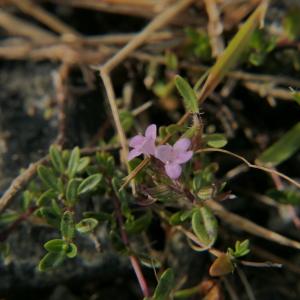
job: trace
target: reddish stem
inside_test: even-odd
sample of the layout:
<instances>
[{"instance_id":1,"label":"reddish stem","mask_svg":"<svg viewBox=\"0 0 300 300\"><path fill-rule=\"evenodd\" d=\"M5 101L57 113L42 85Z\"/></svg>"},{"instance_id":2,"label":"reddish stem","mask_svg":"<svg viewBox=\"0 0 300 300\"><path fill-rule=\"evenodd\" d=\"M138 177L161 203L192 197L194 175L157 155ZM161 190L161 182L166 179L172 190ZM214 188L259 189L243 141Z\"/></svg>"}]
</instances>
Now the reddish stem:
<instances>
[{"instance_id":1,"label":"reddish stem","mask_svg":"<svg viewBox=\"0 0 300 300\"><path fill-rule=\"evenodd\" d=\"M150 297L150 293L148 285L146 280L143 274L139 261L137 257L133 255L132 254L129 258L140 286L143 293L144 297ZM116 216L120 229L121 237L124 244L128 249L130 249L130 245L128 237L126 232L124 228L124 224L120 206L119 199L114 197L113 200L115 208Z\"/></svg>"},{"instance_id":2,"label":"reddish stem","mask_svg":"<svg viewBox=\"0 0 300 300\"><path fill-rule=\"evenodd\" d=\"M0 242L4 242L8 237L10 233L14 231L18 225L29 218L37 208L38 207L30 207L26 212L21 215L5 230L0 234Z\"/></svg>"}]
</instances>

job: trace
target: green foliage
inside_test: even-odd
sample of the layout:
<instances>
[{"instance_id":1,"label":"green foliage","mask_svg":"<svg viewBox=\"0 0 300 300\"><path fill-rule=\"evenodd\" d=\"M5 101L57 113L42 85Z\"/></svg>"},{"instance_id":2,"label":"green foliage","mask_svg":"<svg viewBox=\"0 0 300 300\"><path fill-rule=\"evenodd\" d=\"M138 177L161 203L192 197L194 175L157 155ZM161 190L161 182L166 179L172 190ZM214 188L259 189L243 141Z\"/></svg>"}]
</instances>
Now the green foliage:
<instances>
[{"instance_id":1,"label":"green foliage","mask_svg":"<svg viewBox=\"0 0 300 300\"><path fill-rule=\"evenodd\" d=\"M65 251L65 250L68 245L65 240L59 239L52 239L54 240L50 240L44 244L44 248L49 252L55 252L57 253Z\"/></svg>"},{"instance_id":2,"label":"green foliage","mask_svg":"<svg viewBox=\"0 0 300 300\"><path fill-rule=\"evenodd\" d=\"M64 173L65 169L63 158L61 153L57 146L52 145L50 148L49 153L51 162L55 170L60 173Z\"/></svg>"},{"instance_id":3,"label":"green foliage","mask_svg":"<svg viewBox=\"0 0 300 300\"><path fill-rule=\"evenodd\" d=\"M91 161L89 157L82 157L81 159L80 157L79 163L77 169L77 173L81 173L85 171L87 168Z\"/></svg>"},{"instance_id":4,"label":"green foliage","mask_svg":"<svg viewBox=\"0 0 300 300\"><path fill-rule=\"evenodd\" d=\"M283 190L272 189L268 190L267 195L276 201L283 204L299 205L300 203L300 193L298 190L290 189L292 188L288 188Z\"/></svg>"},{"instance_id":5,"label":"green foliage","mask_svg":"<svg viewBox=\"0 0 300 300\"><path fill-rule=\"evenodd\" d=\"M63 215L61 221L60 227L61 233L63 237L66 241L70 241L73 239L75 232L74 214L72 212L68 211L65 211Z\"/></svg>"},{"instance_id":6,"label":"green foliage","mask_svg":"<svg viewBox=\"0 0 300 300\"><path fill-rule=\"evenodd\" d=\"M275 48L276 44L276 38L272 36L268 33L262 30L261 30L256 29L253 33L249 44L249 55L248 59L251 64L255 66L259 66L263 64L268 54L269 53Z\"/></svg>"},{"instance_id":7,"label":"green foliage","mask_svg":"<svg viewBox=\"0 0 300 300\"><path fill-rule=\"evenodd\" d=\"M247 239L242 242L238 241L236 241L234 249L230 248L227 249L228 254L235 258L239 258L245 256L250 252L249 245L249 240Z\"/></svg>"},{"instance_id":8,"label":"green foliage","mask_svg":"<svg viewBox=\"0 0 300 300\"><path fill-rule=\"evenodd\" d=\"M68 204L72 206L77 203L78 197L78 188L82 181L83 180L77 179L72 179L68 182L66 192L66 199Z\"/></svg>"},{"instance_id":9,"label":"green foliage","mask_svg":"<svg viewBox=\"0 0 300 300\"><path fill-rule=\"evenodd\" d=\"M291 40L295 40L299 38L300 36L300 19L299 17L300 13L300 9L296 7L295 7L289 11L285 17L283 21L283 25L286 33L289 39Z\"/></svg>"},{"instance_id":10,"label":"green foliage","mask_svg":"<svg viewBox=\"0 0 300 300\"><path fill-rule=\"evenodd\" d=\"M217 221L214 215L211 210L207 207L203 206L198 209L195 210L192 216L192 228L197 237L202 244L206 247L211 247L214 243L216 240L218 232L218 226Z\"/></svg>"},{"instance_id":11,"label":"green foliage","mask_svg":"<svg viewBox=\"0 0 300 300\"><path fill-rule=\"evenodd\" d=\"M73 258L77 256L77 246L73 243L69 243L66 249L65 248L66 256L69 258Z\"/></svg>"},{"instance_id":12,"label":"green foliage","mask_svg":"<svg viewBox=\"0 0 300 300\"><path fill-rule=\"evenodd\" d=\"M40 178L46 187L53 189L55 191L59 191L58 180L58 179L54 172L51 168L46 167L42 165L38 167L38 171L37 171Z\"/></svg>"},{"instance_id":13,"label":"green foliage","mask_svg":"<svg viewBox=\"0 0 300 300\"><path fill-rule=\"evenodd\" d=\"M186 28L186 30L185 30L188 40L188 52L189 52L196 57L201 59L203 61L209 61L211 58L211 48L209 38L206 32L199 30L198 30L191 28Z\"/></svg>"},{"instance_id":14,"label":"green foliage","mask_svg":"<svg viewBox=\"0 0 300 300\"><path fill-rule=\"evenodd\" d=\"M297 151L300 149L300 122L294 126L286 133L276 142L268 148L258 157L258 162L269 165L276 166L283 162L289 158Z\"/></svg>"},{"instance_id":15,"label":"green foliage","mask_svg":"<svg viewBox=\"0 0 300 300\"><path fill-rule=\"evenodd\" d=\"M208 134L204 136L203 141L209 146L215 148L220 148L224 147L227 143L227 140L224 134L220 134L217 133L213 134Z\"/></svg>"},{"instance_id":16,"label":"green foliage","mask_svg":"<svg viewBox=\"0 0 300 300\"><path fill-rule=\"evenodd\" d=\"M66 256L64 252L50 252L46 254L41 260L38 267L40 271L47 271L51 269L55 268L61 265L65 259Z\"/></svg>"},{"instance_id":17,"label":"green foliage","mask_svg":"<svg viewBox=\"0 0 300 300\"><path fill-rule=\"evenodd\" d=\"M99 184L101 181L103 176L101 175L103 174L95 174L93 175L92 175L83 180L78 187L78 194L80 195L85 194L91 192L95 189L96 189Z\"/></svg>"},{"instance_id":18,"label":"green foliage","mask_svg":"<svg viewBox=\"0 0 300 300\"><path fill-rule=\"evenodd\" d=\"M150 210L147 210L145 214L138 218L133 220L129 219L126 221L125 226L126 231L130 234L137 234L142 232L146 230L150 224L152 219L152 214Z\"/></svg>"},{"instance_id":19,"label":"green foliage","mask_svg":"<svg viewBox=\"0 0 300 300\"><path fill-rule=\"evenodd\" d=\"M165 300L169 298L175 283L175 278L174 273L172 269L167 269L161 276L159 280L158 284L151 299L154 300Z\"/></svg>"},{"instance_id":20,"label":"green foliage","mask_svg":"<svg viewBox=\"0 0 300 300\"><path fill-rule=\"evenodd\" d=\"M16 220L17 220L20 214L17 212L9 211L11 212L6 212L1 214L0 217L0 226L7 225L14 222Z\"/></svg>"},{"instance_id":21,"label":"green foliage","mask_svg":"<svg viewBox=\"0 0 300 300\"><path fill-rule=\"evenodd\" d=\"M75 147L72 151L70 155L70 157L68 163L67 173L69 177L69 178L73 178L78 170L80 162L80 151L79 147Z\"/></svg>"},{"instance_id":22,"label":"green foliage","mask_svg":"<svg viewBox=\"0 0 300 300\"><path fill-rule=\"evenodd\" d=\"M183 98L185 108L187 112L195 113L199 113L199 110L197 97L195 92L193 89L185 79L178 75L176 75L175 80L175 84L180 94Z\"/></svg>"},{"instance_id":23,"label":"green foliage","mask_svg":"<svg viewBox=\"0 0 300 300\"><path fill-rule=\"evenodd\" d=\"M52 227L58 228L60 227L60 223L61 217L53 208L47 207L40 207L35 213L37 216L43 218L48 224L54 226Z\"/></svg>"},{"instance_id":24,"label":"green foliage","mask_svg":"<svg viewBox=\"0 0 300 300\"><path fill-rule=\"evenodd\" d=\"M91 218L84 218L77 224L76 225L76 230L81 233L89 233L91 232L95 229L98 224L98 223L97 219Z\"/></svg>"},{"instance_id":25,"label":"green foliage","mask_svg":"<svg viewBox=\"0 0 300 300\"><path fill-rule=\"evenodd\" d=\"M108 153L104 152L98 152L96 155L96 160L99 165L100 169L101 167L101 172L102 172L108 175L108 176L112 176L114 174L115 168L115 162L113 156Z\"/></svg>"}]
</instances>

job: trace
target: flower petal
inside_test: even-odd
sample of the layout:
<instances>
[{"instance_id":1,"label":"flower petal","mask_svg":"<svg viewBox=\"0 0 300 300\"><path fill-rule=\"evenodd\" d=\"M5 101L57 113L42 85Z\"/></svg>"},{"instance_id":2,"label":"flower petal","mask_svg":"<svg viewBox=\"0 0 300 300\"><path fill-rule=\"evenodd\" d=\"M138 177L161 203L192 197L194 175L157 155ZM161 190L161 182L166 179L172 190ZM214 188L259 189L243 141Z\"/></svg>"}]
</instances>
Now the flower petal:
<instances>
[{"instance_id":1,"label":"flower petal","mask_svg":"<svg viewBox=\"0 0 300 300\"><path fill-rule=\"evenodd\" d=\"M173 146L175 150L184 151L185 151L190 147L191 141L187 138L183 138L179 139Z\"/></svg>"},{"instance_id":2,"label":"flower petal","mask_svg":"<svg viewBox=\"0 0 300 300\"><path fill-rule=\"evenodd\" d=\"M143 147L139 150L141 150L143 154L151 155L155 155L155 140L151 138L146 138L146 140L143 145Z\"/></svg>"},{"instance_id":3,"label":"flower petal","mask_svg":"<svg viewBox=\"0 0 300 300\"><path fill-rule=\"evenodd\" d=\"M179 152L176 156L175 161L174 159L174 163L179 164L183 164L190 160L191 159L193 155L193 151L188 151L184 152Z\"/></svg>"},{"instance_id":4,"label":"flower petal","mask_svg":"<svg viewBox=\"0 0 300 300\"><path fill-rule=\"evenodd\" d=\"M136 149L131 150L128 154L128 159L127 157L128 161L129 161L138 156L142 154L142 152Z\"/></svg>"},{"instance_id":5,"label":"flower petal","mask_svg":"<svg viewBox=\"0 0 300 300\"><path fill-rule=\"evenodd\" d=\"M134 148L138 146L141 146L143 143L145 139L145 137L141 135L138 135L134 136L134 137L130 139L129 144L129 146Z\"/></svg>"},{"instance_id":6,"label":"flower petal","mask_svg":"<svg viewBox=\"0 0 300 300\"><path fill-rule=\"evenodd\" d=\"M157 147L155 153L155 157L159 159L160 160L165 163L172 159L172 154L173 150L172 146L168 145L161 145Z\"/></svg>"},{"instance_id":7,"label":"flower petal","mask_svg":"<svg viewBox=\"0 0 300 300\"><path fill-rule=\"evenodd\" d=\"M177 179L181 174L181 172L182 170L180 165L173 163L171 164L166 164L165 166L165 170L168 176L172 179Z\"/></svg>"},{"instance_id":8,"label":"flower petal","mask_svg":"<svg viewBox=\"0 0 300 300\"><path fill-rule=\"evenodd\" d=\"M155 124L152 124L148 126L145 132L145 137L154 139L155 141L157 133L157 128Z\"/></svg>"}]
</instances>

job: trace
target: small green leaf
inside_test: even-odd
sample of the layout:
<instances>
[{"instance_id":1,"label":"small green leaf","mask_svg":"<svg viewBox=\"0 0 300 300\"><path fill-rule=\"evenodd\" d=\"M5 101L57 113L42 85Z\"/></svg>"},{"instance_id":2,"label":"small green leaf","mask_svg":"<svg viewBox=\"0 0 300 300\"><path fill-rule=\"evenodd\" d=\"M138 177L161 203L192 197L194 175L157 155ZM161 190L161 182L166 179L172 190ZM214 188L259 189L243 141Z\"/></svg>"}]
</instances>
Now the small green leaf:
<instances>
[{"instance_id":1,"label":"small green leaf","mask_svg":"<svg viewBox=\"0 0 300 300\"><path fill-rule=\"evenodd\" d=\"M27 190L23 192L21 206L23 211L27 211L34 198L33 193L28 190Z\"/></svg>"},{"instance_id":2,"label":"small green leaf","mask_svg":"<svg viewBox=\"0 0 300 300\"><path fill-rule=\"evenodd\" d=\"M276 166L289 158L296 152L300 149L300 122L299 122L286 133L276 142L268 148L259 156L257 160L261 163L269 165Z\"/></svg>"},{"instance_id":3,"label":"small green leaf","mask_svg":"<svg viewBox=\"0 0 300 300\"><path fill-rule=\"evenodd\" d=\"M247 255L250 251L249 246L249 240L247 239L242 242L238 241L236 241L235 245L235 249L233 250L232 248L228 248L227 253L232 256L232 257L237 258Z\"/></svg>"},{"instance_id":4,"label":"small green leaf","mask_svg":"<svg viewBox=\"0 0 300 300\"><path fill-rule=\"evenodd\" d=\"M39 166L37 171L40 178L44 184L48 187L53 189L54 190L58 190L58 182L57 178L52 169L49 168L42 165L40 166Z\"/></svg>"},{"instance_id":5,"label":"small green leaf","mask_svg":"<svg viewBox=\"0 0 300 300\"><path fill-rule=\"evenodd\" d=\"M57 146L53 145L52 145L49 150L50 158L52 164L56 171L61 173L62 175L65 169L65 168L62 156L60 151Z\"/></svg>"},{"instance_id":6,"label":"small green leaf","mask_svg":"<svg viewBox=\"0 0 300 300\"><path fill-rule=\"evenodd\" d=\"M227 143L227 141L226 137L222 134L221 134L215 133L217 134L211 134L207 135L204 137L204 141L210 146L214 148L220 148L224 147Z\"/></svg>"},{"instance_id":7,"label":"small green leaf","mask_svg":"<svg viewBox=\"0 0 300 300\"><path fill-rule=\"evenodd\" d=\"M40 217L44 218L48 224L52 225L54 227L58 228L60 225L60 219L61 219L59 215L53 210L53 208L46 207L42 207L36 211L35 214Z\"/></svg>"},{"instance_id":8,"label":"small green leaf","mask_svg":"<svg viewBox=\"0 0 300 300\"><path fill-rule=\"evenodd\" d=\"M217 221L211 210L207 207L206 206L202 206L193 213L192 220L192 228L201 243L202 243L207 247L211 247L214 243L217 237L218 230L218 226Z\"/></svg>"},{"instance_id":9,"label":"small green leaf","mask_svg":"<svg viewBox=\"0 0 300 300\"><path fill-rule=\"evenodd\" d=\"M136 219L125 223L125 228L128 234L137 234L142 232L146 230L150 224L152 219L152 214L150 210L148 210L144 215Z\"/></svg>"},{"instance_id":10,"label":"small green leaf","mask_svg":"<svg viewBox=\"0 0 300 300\"><path fill-rule=\"evenodd\" d=\"M0 215L0 224L1 226L6 225L12 223L17 220L20 215L18 212L5 212Z\"/></svg>"},{"instance_id":11,"label":"small green leaf","mask_svg":"<svg viewBox=\"0 0 300 300\"><path fill-rule=\"evenodd\" d=\"M75 232L75 225L73 217L73 213L69 211L66 211L63 215L62 219L61 220L61 225L60 227L62 235L66 241L70 241L73 239Z\"/></svg>"},{"instance_id":12,"label":"small green leaf","mask_svg":"<svg viewBox=\"0 0 300 300\"><path fill-rule=\"evenodd\" d=\"M81 233L89 233L93 231L98 224L98 221L96 219L92 218L84 218L86 219L82 219L77 225L76 223L76 230Z\"/></svg>"},{"instance_id":13,"label":"small green leaf","mask_svg":"<svg viewBox=\"0 0 300 300\"><path fill-rule=\"evenodd\" d=\"M176 75L175 79L175 83L177 88L179 92L183 98L186 111L189 112L195 113L199 113L199 110L197 97L195 92L186 80L181 77L182 76Z\"/></svg>"},{"instance_id":14,"label":"small green leaf","mask_svg":"<svg viewBox=\"0 0 300 300\"><path fill-rule=\"evenodd\" d=\"M75 175L78 169L80 161L80 151L79 147L76 147L72 150L68 163L67 175L68 174L70 178L73 178Z\"/></svg>"},{"instance_id":15,"label":"small green leaf","mask_svg":"<svg viewBox=\"0 0 300 300\"><path fill-rule=\"evenodd\" d=\"M81 158L80 158L77 170L78 173L80 173L84 172L90 163L91 159L88 157L83 157Z\"/></svg>"},{"instance_id":16,"label":"small green leaf","mask_svg":"<svg viewBox=\"0 0 300 300\"><path fill-rule=\"evenodd\" d=\"M71 205L73 205L77 202L78 198L78 188L81 182L81 180L79 179L71 179L68 183L66 191L66 198L67 202Z\"/></svg>"},{"instance_id":17,"label":"small green leaf","mask_svg":"<svg viewBox=\"0 0 300 300\"><path fill-rule=\"evenodd\" d=\"M164 272L160 278L157 286L154 292L154 294L152 298L152 300L167 300L171 293L175 283L174 272L169 268Z\"/></svg>"},{"instance_id":18,"label":"small green leaf","mask_svg":"<svg viewBox=\"0 0 300 300\"><path fill-rule=\"evenodd\" d=\"M55 213L59 216L61 216L62 212L62 211L57 202L55 199L51 199L51 207Z\"/></svg>"},{"instance_id":19,"label":"small green leaf","mask_svg":"<svg viewBox=\"0 0 300 300\"><path fill-rule=\"evenodd\" d=\"M72 258L76 257L77 253L77 247L74 243L70 243L68 246L67 251L66 249L66 254L68 258Z\"/></svg>"},{"instance_id":20,"label":"small green leaf","mask_svg":"<svg viewBox=\"0 0 300 300\"><path fill-rule=\"evenodd\" d=\"M90 176L84 180L83 181L79 186L78 189L78 194L81 195L86 193L89 192L93 191L98 185L101 181L103 176L101 175L103 174L95 174Z\"/></svg>"},{"instance_id":21,"label":"small green leaf","mask_svg":"<svg viewBox=\"0 0 300 300\"><path fill-rule=\"evenodd\" d=\"M47 271L53 268L55 268L62 264L65 258L65 253L63 252L49 252L51 253L47 253L41 260L38 267L40 271Z\"/></svg>"},{"instance_id":22,"label":"small green leaf","mask_svg":"<svg viewBox=\"0 0 300 300\"><path fill-rule=\"evenodd\" d=\"M63 252L67 244L64 240L60 239L52 239L54 240L50 240L44 244L44 248L49 252Z\"/></svg>"},{"instance_id":23,"label":"small green leaf","mask_svg":"<svg viewBox=\"0 0 300 300\"><path fill-rule=\"evenodd\" d=\"M43 206L47 204L48 204L48 203L51 199L55 199L57 197L57 193L51 189L50 189L46 191L38 198L37 203L38 206Z\"/></svg>"}]
</instances>

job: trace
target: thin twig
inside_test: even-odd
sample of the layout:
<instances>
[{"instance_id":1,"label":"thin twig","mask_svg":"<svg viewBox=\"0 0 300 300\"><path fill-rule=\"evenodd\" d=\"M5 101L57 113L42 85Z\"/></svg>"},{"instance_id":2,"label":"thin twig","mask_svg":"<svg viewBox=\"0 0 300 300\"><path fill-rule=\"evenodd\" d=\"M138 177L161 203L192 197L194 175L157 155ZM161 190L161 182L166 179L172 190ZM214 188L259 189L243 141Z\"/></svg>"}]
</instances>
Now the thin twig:
<instances>
[{"instance_id":1,"label":"thin twig","mask_svg":"<svg viewBox=\"0 0 300 300\"><path fill-rule=\"evenodd\" d=\"M78 37L80 36L80 34L70 26L69 26L57 18L57 17L45 10L41 7L29 0L11 0L17 7L25 13L30 15L35 18L39 21L58 33L63 34L71 34Z\"/></svg>"},{"instance_id":2,"label":"thin twig","mask_svg":"<svg viewBox=\"0 0 300 300\"><path fill-rule=\"evenodd\" d=\"M226 223L257 236L267 239L282 245L298 249L300 249L300 242L290 239L270 230L258 225L251 221L235 214L226 210L222 205L213 200L206 201L206 203L214 212L222 220Z\"/></svg>"},{"instance_id":3,"label":"thin twig","mask_svg":"<svg viewBox=\"0 0 300 300\"><path fill-rule=\"evenodd\" d=\"M250 300L256 300L256 298L253 291L251 286L247 278L245 273L244 272L241 268L237 266L236 269L239 276L245 288L245 290L249 299Z\"/></svg>"},{"instance_id":4,"label":"thin twig","mask_svg":"<svg viewBox=\"0 0 300 300\"><path fill-rule=\"evenodd\" d=\"M130 255L130 260L141 288L143 293L144 297L149 297L150 293L147 282L143 274L139 261L137 257L133 255ZM115 197L113 197L113 201L115 209L116 217L118 222L122 240L125 246L130 250L130 245L129 241L125 228L122 215L120 206L119 199Z\"/></svg>"},{"instance_id":5,"label":"thin twig","mask_svg":"<svg viewBox=\"0 0 300 300\"><path fill-rule=\"evenodd\" d=\"M172 19L180 12L186 8L191 4L192 4L194 0L180 0L182 1L177 1L174 5L170 7L157 16L133 39L123 48L115 55L109 60L105 64L102 68L101 66L102 72L109 73L118 65L124 60L136 49L143 44L150 34L157 30L168 23Z\"/></svg>"},{"instance_id":6,"label":"thin twig","mask_svg":"<svg viewBox=\"0 0 300 300\"><path fill-rule=\"evenodd\" d=\"M4 28L7 31L13 34L30 38L32 41L48 43L54 42L56 38L54 34L51 33L51 32L34 25L33 24L21 19L14 16L6 12L2 9L0 9L0 26Z\"/></svg>"},{"instance_id":7,"label":"thin twig","mask_svg":"<svg viewBox=\"0 0 300 300\"><path fill-rule=\"evenodd\" d=\"M212 50L212 56L215 57L219 57L224 50L224 42L221 35L223 31L223 26L220 20L220 14L218 6L216 2L216 0L204 0L204 1L209 19L208 26L208 33Z\"/></svg>"},{"instance_id":8,"label":"thin twig","mask_svg":"<svg viewBox=\"0 0 300 300\"><path fill-rule=\"evenodd\" d=\"M282 178L283 178L292 184L299 188L300 188L300 183L284 174L275 170L274 169L262 166L260 166L251 163L243 157L239 155L224 149L210 148L203 148L205 149L200 149L196 151L196 153L213 152L220 152L234 157L237 158L242 161L250 168L257 169L266 172L270 174L275 174Z\"/></svg>"}]
</instances>

